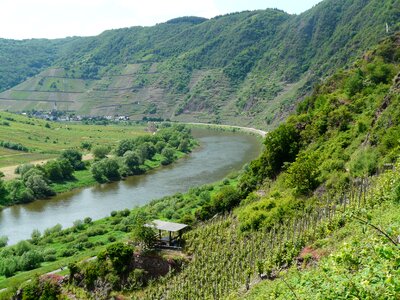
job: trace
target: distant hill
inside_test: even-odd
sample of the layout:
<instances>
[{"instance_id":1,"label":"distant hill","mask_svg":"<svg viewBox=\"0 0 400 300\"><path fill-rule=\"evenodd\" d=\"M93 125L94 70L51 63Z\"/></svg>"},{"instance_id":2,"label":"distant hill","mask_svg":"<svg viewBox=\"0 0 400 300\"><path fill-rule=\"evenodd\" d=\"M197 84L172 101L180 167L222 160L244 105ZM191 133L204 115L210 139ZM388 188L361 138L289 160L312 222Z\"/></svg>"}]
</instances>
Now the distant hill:
<instances>
[{"instance_id":1,"label":"distant hill","mask_svg":"<svg viewBox=\"0 0 400 300\"><path fill-rule=\"evenodd\" d=\"M338 67L352 64L353 58L362 53L380 40L400 29L400 3L394 0L326 0L300 15L291 15L279 10L248 11L219 16L209 20L195 17L178 18L152 27L135 27L106 31L96 37L72 38L50 41L44 40L0 41L0 57L7 57L7 63L0 68L0 90L7 90L0 94L0 108L15 111L52 108L56 101L59 109L75 111L80 114L111 115L128 115L135 119L146 117L170 119L183 121L218 122L263 127L274 126L284 119L299 100L310 90L313 85Z\"/></svg>"}]
</instances>

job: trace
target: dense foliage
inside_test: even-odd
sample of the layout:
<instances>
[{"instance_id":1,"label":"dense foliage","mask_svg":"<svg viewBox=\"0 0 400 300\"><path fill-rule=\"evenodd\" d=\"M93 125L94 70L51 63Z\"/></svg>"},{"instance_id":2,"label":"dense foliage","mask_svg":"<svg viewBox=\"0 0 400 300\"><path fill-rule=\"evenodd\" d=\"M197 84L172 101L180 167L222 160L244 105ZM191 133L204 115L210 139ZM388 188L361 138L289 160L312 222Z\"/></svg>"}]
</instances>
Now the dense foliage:
<instances>
[{"instance_id":1,"label":"dense foliage","mask_svg":"<svg viewBox=\"0 0 400 300\"><path fill-rule=\"evenodd\" d=\"M68 41L68 39L62 40L21 40L23 41L0 39L0 56L2 62L0 66L0 91L10 88L25 80L29 77L35 75L43 69L52 65L55 61L57 57L57 49Z\"/></svg>"},{"instance_id":2,"label":"dense foliage","mask_svg":"<svg viewBox=\"0 0 400 300\"><path fill-rule=\"evenodd\" d=\"M162 127L153 135L139 137L132 139L125 139L120 141L113 151L117 157L106 158L106 156L111 150L105 146L98 146L92 149L93 154L98 161L92 164L91 170L93 177L99 182L106 182L121 179L119 178L142 173L147 170L146 161L155 159L153 158L157 156L162 165L168 165L178 158L177 153L188 153L194 147L194 141L190 134L190 130L182 125L176 125L172 126L168 123L163 123Z\"/></svg>"}]
</instances>

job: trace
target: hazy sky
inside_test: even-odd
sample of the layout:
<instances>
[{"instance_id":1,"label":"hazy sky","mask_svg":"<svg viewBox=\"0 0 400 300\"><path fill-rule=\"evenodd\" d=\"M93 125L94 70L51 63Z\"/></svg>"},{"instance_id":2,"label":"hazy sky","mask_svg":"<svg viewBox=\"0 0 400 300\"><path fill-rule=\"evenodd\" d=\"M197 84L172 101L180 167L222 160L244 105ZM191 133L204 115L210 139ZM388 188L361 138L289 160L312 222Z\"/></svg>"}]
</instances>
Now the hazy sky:
<instances>
[{"instance_id":1,"label":"hazy sky","mask_svg":"<svg viewBox=\"0 0 400 300\"><path fill-rule=\"evenodd\" d=\"M138 25L148 26L163 22L176 17L192 15L210 18L222 14L238 11L271 8L278 8L293 14L298 14L310 8L322 0L140 0L15 0L0 0L0 38L12 38L16 39L33 38L56 38L76 35L81 36L96 35L107 29L127 27Z\"/></svg>"}]
</instances>

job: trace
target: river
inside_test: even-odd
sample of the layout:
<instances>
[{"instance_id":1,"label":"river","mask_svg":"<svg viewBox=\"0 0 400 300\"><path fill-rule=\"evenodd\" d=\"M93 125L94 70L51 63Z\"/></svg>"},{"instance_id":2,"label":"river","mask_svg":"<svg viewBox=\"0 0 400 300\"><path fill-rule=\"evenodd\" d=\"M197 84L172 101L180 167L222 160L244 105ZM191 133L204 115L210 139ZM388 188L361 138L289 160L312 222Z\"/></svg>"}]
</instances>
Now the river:
<instances>
[{"instance_id":1,"label":"river","mask_svg":"<svg viewBox=\"0 0 400 300\"><path fill-rule=\"evenodd\" d=\"M141 206L152 200L180 192L186 192L189 188L214 182L222 179L232 172L241 169L243 165L257 157L261 150L261 143L257 137L241 133L235 133L205 129L192 129L193 136L200 142L200 146L188 156L168 166L153 170L143 175L130 177L123 181L95 186L61 194L46 200L41 200L26 204L7 208L0 212L0 236L5 235L9 237L9 244L14 244L20 240L29 238L34 228L42 231L59 223L65 228L71 226L75 220L90 217L94 220L108 216L111 211Z\"/></svg>"}]
</instances>

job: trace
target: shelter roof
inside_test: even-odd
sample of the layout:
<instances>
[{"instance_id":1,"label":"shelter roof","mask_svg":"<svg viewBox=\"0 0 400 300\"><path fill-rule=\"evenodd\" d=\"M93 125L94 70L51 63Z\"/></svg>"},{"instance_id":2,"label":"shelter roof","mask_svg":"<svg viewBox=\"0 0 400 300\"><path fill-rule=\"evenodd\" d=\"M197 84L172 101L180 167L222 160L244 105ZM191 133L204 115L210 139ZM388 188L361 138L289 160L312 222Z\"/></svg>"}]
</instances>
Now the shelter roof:
<instances>
[{"instance_id":1,"label":"shelter roof","mask_svg":"<svg viewBox=\"0 0 400 300\"><path fill-rule=\"evenodd\" d=\"M173 232L177 232L180 231L188 226L189 225L178 223L170 222L159 220L155 220L151 222L153 223L147 224L145 224L145 226L150 227L152 227L156 229L161 230Z\"/></svg>"}]
</instances>

